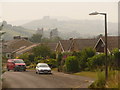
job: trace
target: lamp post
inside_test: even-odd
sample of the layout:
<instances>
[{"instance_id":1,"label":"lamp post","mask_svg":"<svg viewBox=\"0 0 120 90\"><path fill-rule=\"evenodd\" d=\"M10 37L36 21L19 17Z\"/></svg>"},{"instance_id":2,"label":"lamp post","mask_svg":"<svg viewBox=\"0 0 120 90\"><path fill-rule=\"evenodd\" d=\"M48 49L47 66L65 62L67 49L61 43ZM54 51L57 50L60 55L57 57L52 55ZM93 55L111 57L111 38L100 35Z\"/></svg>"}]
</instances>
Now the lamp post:
<instances>
[{"instance_id":1,"label":"lamp post","mask_svg":"<svg viewBox=\"0 0 120 90\"><path fill-rule=\"evenodd\" d=\"M93 12L88 15L104 15L105 17L105 77L107 81L108 75L108 70L107 57L108 56L107 53L107 14L105 13Z\"/></svg>"},{"instance_id":2,"label":"lamp post","mask_svg":"<svg viewBox=\"0 0 120 90\"><path fill-rule=\"evenodd\" d=\"M7 32L2 31L3 26L4 26L2 22L2 25L0 27L0 79L2 79L2 75L1 77L2 73L2 40L1 36ZM1 83L1 82L0 81L0 83Z\"/></svg>"}]
</instances>

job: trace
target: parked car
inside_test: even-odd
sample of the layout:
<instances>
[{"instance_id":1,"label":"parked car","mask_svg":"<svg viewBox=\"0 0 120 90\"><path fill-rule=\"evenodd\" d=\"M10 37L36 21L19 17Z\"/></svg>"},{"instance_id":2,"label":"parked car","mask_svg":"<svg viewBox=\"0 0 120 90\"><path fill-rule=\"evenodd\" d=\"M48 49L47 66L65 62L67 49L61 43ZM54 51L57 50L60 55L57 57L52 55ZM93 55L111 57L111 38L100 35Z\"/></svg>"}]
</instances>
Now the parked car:
<instances>
[{"instance_id":1,"label":"parked car","mask_svg":"<svg viewBox=\"0 0 120 90\"><path fill-rule=\"evenodd\" d=\"M25 62L21 59L8 59L7 64L7 70L10 71L8 70L21 71L26 71L26 66Z\"/></svg>"},{"instance_id":2,"label":"parked car","mask_svg":"<svg viewBox=\"0 0 120 90\"><path fill-rule=\"evenodd\" d=\"M51 71L51 69L48 64L44 63L38 63L36 67L36 74L39 73L40 74L45 73L52 74Z\"/></svg>"}]
</instances>

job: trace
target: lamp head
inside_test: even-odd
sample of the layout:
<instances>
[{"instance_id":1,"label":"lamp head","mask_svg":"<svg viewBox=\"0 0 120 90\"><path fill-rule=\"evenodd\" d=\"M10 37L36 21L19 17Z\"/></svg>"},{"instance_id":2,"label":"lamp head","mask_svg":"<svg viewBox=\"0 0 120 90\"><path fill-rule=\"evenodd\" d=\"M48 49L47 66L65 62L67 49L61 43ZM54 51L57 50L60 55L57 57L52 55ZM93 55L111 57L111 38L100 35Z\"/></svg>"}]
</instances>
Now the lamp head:
<instances>
[{"instance_id":1,"label":"lamp head","mask_svg":"<svg viewBox=\"0 0 120 90\"><path fill-rule=\"evenodd\" d=\"M100 13L96 12L93 12L88 15L98 15Z\"/></svg>"}]
</instances>

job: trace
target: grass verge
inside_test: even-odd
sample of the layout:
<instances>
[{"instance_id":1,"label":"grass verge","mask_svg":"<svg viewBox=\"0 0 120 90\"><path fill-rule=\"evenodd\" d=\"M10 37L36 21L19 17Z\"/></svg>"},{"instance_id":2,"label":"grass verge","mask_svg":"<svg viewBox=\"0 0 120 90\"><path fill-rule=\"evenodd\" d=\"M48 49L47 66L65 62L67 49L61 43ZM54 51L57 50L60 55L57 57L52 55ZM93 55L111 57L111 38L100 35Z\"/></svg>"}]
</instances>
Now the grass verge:
<instances>
[{"instance_id":1,"label":"grass verge","mask_svg":"<svg viewBox=\"0 0 120 90\"><path fill-rule=\"evenodd\" d=\"M73 75L85 76L88 77L92 78L97 79L97 72L84 71L82 72L73 73Z\"/></svg>"}]
</instances>

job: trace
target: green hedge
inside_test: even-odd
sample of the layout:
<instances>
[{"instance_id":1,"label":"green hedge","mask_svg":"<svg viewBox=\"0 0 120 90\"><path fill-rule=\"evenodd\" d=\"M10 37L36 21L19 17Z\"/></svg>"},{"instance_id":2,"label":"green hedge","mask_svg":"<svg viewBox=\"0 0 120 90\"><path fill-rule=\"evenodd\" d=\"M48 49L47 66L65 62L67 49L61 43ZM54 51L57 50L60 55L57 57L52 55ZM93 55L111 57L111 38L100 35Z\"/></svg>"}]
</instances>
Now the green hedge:
<instances>
[{"instance_id":1,"label":"green hedge","mask_svg":"<svg viewBox=\"0 0 120 90\"><path fill-rule=\"evenodd\" d=\"M65 64L66 72L72 72L70 73L77 72L79 71L79 63L78 59L74 56L68 56L65 61Z\"/></svg>"}]
</instances>

